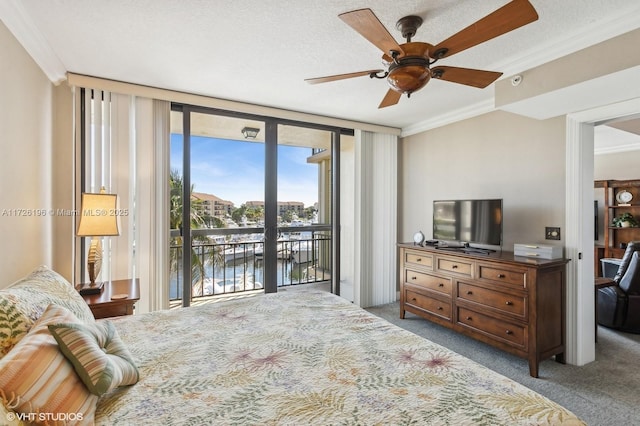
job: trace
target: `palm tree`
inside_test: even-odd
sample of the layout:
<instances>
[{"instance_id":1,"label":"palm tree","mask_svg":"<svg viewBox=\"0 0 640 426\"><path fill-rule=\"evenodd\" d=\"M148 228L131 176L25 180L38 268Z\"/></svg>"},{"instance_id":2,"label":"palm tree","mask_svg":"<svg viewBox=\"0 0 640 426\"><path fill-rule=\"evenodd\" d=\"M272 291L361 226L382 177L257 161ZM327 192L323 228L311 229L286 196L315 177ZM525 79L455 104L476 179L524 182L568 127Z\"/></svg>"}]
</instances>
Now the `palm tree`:
<instances>
[{"instance_id":1,"label":"palm tree","mask_svg":"<svg viewBox=\"0 0 640 426\"><path fill-rule=\"evenodd\" d=\"M170 188L170 227L172 231L179 230L180 234L172 238L171 245L176 250L170 250L170 272L177 275L182 253L182 238L181 233L183 228L183 180L181 175L178 170L171 170L169 182ZM202 282L205 277L205 267L207 263L217 261L218 257L222 256L222 252L217 246L212 250L207 250L205 246L192 246L190 251L191 255L191 273L192 289L198 289L202 284ZM190 225L191 229L196 229L201 227L205 222L204 218L199 214L200 209L196 208L191 208L190 215ZM210 243L209 239L205 236L194 236L192 240L204 243ZM191 198L191 205L196 207L202 201ZM191 185L189 194L193 194L194 185Z\"/></svg>"}]
</instances>

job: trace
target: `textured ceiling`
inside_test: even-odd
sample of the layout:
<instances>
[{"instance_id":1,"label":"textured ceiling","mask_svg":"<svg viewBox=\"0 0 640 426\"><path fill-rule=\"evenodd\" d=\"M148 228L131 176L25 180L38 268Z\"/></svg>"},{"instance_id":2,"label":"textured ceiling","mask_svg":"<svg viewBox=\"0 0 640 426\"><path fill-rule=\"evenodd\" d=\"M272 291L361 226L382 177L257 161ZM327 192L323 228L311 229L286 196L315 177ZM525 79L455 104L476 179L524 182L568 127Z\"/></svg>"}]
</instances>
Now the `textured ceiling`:
<instances>
[{"instance_id":1,"label":"textured ceiling","mask_svg":"<svg viewBox=\"0 0 640 426\"><path fill-rule=\"evenodd\" d=\"M479 105L492 105L493 87L478 89L442 81L432 81L409 99L403 97L398 105L379 110L377 106L387 90L386 82L365 77L315 85L304 83L306 78L380 68L381 52L337 17L342 12L369 7L399 42L404 42L394 25L401 16L419 14L425 21L413 40L435 44L509 2L505 0L289 0L135 0L1 0L0 17L46 72L52 62L67 71L221 98L402 128ZM500 71L508 76L640 26L640 7L637 0L531 0L540 17L538 21L443 60L439 64ZM47 73L55 81L54 70Z\"/></svg>"}]
</instances>

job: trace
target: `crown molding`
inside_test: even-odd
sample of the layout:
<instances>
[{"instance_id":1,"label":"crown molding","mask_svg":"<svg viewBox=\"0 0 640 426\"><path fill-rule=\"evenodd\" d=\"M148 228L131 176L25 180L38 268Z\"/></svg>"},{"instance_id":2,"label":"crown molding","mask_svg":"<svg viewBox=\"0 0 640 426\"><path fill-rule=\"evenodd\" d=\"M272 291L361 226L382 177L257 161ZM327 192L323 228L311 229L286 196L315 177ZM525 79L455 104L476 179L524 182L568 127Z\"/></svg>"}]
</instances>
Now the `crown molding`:
<instances>
[{"instance_id":1,"label":"crown molding","mask_svg":"<svg viewBox=\"0 0 640 426\"><path fill-rule=\"evenodd\" d=\"M57 85L66 79L66 70L64 65L55 53L47 41L33 21L23 6L21 0L2 0L0 3L0 19L46 75L50 81Z\"/></svg>"},{"instance_id":2,"label":"crown molding","mask_svg":"<svg viewBox=\"0 0 640 426\"><path fill-rule=\"evenodd\" d=\"M594 155L599 155L614 154L619 153L636 151L640 150L640 143L635 144L631 144L627 145L610 147L606 148L594 148Z\"/></svg>"},{"instance_id":3,"label":"crown molding","mask_svg":"<svg viewBox=\"0 0 640 426\"><path fill-rule=\"evenodd\" d=\"M495 107L494 97L492 96L490 99L455 110L403 128L401 133L401 137L405 137L456 122L494 111Z\"/></svg>"}]
</instances>

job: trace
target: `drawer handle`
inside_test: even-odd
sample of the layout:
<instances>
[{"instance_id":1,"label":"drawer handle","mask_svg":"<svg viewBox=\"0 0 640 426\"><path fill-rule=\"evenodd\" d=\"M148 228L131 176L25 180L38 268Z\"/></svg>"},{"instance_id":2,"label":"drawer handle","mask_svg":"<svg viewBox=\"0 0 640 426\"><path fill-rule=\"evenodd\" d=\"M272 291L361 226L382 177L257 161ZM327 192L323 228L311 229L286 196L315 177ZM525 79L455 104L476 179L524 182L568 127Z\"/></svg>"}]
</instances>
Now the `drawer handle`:
<instances>
[{"instance_id":1,"label":"drawer handle","mask_svg":"<svg viewBox=\"0 0 640 426\"><path fill-rule=\"evenodd\" d=\"M513 305L513 302L511 301L506 301L506 305Z\"/></svg>"},{"instance_id":2,"label":"drawer handle","mask_svg":"<svg viewBox=\"0 0 640 426\"><path fill-rule=\"evenodd\" d=\"M472 321L472 317L468 316L467 315L466 320L471 321Z\"/></svg>"},{"instance_id":3,"label":"drawer handle","mask_svg":"<svg viewBox=\"0 0 640 426\"><path fill-rule=\"evenodd\" d=\"M506 277L505 276L504 274L498 274L498 276L497 277L501 279Z\"/></svg>"},{"instance_id":4,"label":"drawer handle","mask_svg":"<svg viewBox=\"0 0 640 426\"><path fill-rule=\"evenodd\" d=\"M442 309L443 311L443 307L442 306L438 306L438 308L437 309L441 311Z\"/></svg>"},{"instance_id":5,"label":"drawer handle","mask_svg":"<svg viewBox=\"0 0 640 426\"><path fill-rule=\"evenodd\" d=\"M416 276L412 276L411 278L412 280L416 280L418 278Z\"/></svg>"},{"instance_id":6,"label":"drawer handle","mask_svg":"<svg viewBox=\"0 0 640 426\"><path fill-rule=\"evenodd\" d=\"M440 287L444 287L444 284L443 283L439 283L438 286Z\"/></svg>"},{"instance_id":7,"label":"drawer handle","mask_svg":"<svg viewBox=\"0 0 640 426\"><path fill-rule=\"evenodd\" d=\"M510 330L506 330L506 334L508 335L512 335L514 333Z\"/></svg>"},{"instance_id":8,"label":"drawer handle","mask_svg":"<svg viewBox=\"0 0 640 426\"><path fill-rule=\"evenodd\" d=\"M418 300L414 297L413 299L412 297L412 301L414 301L414 302Z\"/></svg>"},{"instance_id":9,"label":"drawer handle","mask_svg":"<svg viewBox=\"0 0 640 426\"><path fill-rule=\"evenodd\" d=\"M422 262L422 258L417 258L416 261L418 262Z\"/></svg>"},{"instance_id":10,"label":"drawer handle","mask_svg":"<svg viewBox=\"0 0 640 426\"><path fill-rule=\"evenodd\" d=\"M472 295L474 293L470 290L469 290L465 293L468 295Z\"/></svg>"},{"instance_id":11,"label":"drawer handle","mask_svg":"<svg viewBox=\"0 0 640 426\"><path fill-rule=\"evenodd\" d=\"M452 264L452 269L457 269L458 267L457 263L456 265L455 263L453 266Z\"/></svg>"}]
</instances>

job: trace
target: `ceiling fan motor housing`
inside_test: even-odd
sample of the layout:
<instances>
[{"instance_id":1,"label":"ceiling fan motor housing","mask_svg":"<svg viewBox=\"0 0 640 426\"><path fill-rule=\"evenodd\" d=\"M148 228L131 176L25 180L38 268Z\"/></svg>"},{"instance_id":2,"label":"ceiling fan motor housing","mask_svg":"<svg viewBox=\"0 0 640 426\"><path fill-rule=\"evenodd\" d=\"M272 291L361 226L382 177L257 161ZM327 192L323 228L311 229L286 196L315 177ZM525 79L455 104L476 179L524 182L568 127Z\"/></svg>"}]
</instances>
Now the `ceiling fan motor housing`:
<instances>
[{"instance_id":1,"label":"ceiling fan motor housing","mask_svg":"<svg viewBox=\"0 0 640 426\"><path fill-rule=\"evenodd\" d=\"M389 55L383 55L383 59L388 65L389 69L387 79L388 83L393 90L408 95L424 87L429 81L431 77L431 73L429 67L429 50L434 47L427 43L415 42L411 42L400 45L403 51L403 55L398 57L394 61Z\"/></svg>"}]
</instances>

